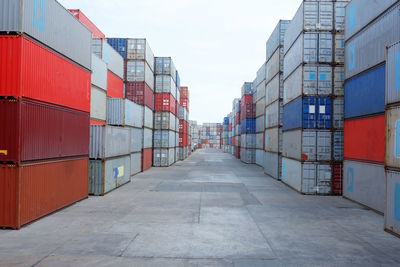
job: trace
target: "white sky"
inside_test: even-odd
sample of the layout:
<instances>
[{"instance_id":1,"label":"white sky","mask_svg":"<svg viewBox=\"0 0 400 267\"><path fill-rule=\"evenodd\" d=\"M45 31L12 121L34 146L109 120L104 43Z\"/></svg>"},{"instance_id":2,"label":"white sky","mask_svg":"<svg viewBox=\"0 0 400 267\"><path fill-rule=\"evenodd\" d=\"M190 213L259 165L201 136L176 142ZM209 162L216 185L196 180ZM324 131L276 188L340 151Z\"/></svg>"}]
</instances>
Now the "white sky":
<instances>
[{"instance_id":1,"label":"white sky","mask_svg":"<svg viewBox=\"0 0 400 267\"><path fill-rule=\"evenodd\" d=\"M259 68L265 60L265 44L276 25L279 19L292 19L302 0L58 0L67 8L81 9L108 37L116 37L147 38L155 56L171 56L180 74L181 84L189 86L190 94L190 120L196 120L200 123L207 122L222 122L223 118L232 111L232 102L235 97L240 97L240 91L242 84L246 81L253 81Z\"/></svg>"}]
</instances>

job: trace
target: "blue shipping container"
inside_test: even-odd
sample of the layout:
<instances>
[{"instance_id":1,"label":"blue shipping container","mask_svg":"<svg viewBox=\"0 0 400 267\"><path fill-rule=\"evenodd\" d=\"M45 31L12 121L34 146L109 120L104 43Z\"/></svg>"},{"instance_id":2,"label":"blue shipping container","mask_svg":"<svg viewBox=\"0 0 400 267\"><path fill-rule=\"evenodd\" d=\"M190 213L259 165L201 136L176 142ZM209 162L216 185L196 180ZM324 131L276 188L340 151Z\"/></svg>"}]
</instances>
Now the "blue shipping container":
<instances>
[{"instance_id":1,"label":"blue shipping container","mask_svg":"<svg viewBox=\"0 0 400 267\"><path fill-rule=\"evenodd\" d=\"M229 117L225 117L224 120L223 124L225 125L229 125Z\"/></svg>"},{"instance_id":2,"label":"blue shipping container","mask_svg":"<svg viewBox=\"0 0 400 267\"><path fill-rule=\"evenodd\" d=\"M345 85L345 119L369 115L383 113L385 110L385 66L380 66L359 76L355 77L347 81Z\"/></svg>"},{"instance_id":3,"label":"blue shipping container","mask_svg":"<svg viewBox=\"0 0 400 267\"><path fill-rule=\"evenodd\" d=\"M302 97L304 98L299 98L288 104L284 106L283 115L283 129L284 131L302 128L309 129L330 129L332 126L332 99L328 97Z\"/></svg>"},{"instance_id":4,"label":"blue shipping container","mask_svg":"<svg viewBox=\"0 0 400 267\"><path fill-rule=\"evenodd\" d=\"M125 60L127 57L127 39L123 38L108 38L107 40L110 46L112 46Z\"/></svg>"},{"instance_id":5,"label":"blue shipping container","mask_svg":"<svg viewBox=\"0 0 400 267\"><path fill-rule=\"evenodd\" d=\"M248 134L255 133L256 131L256 119L244 119L246 120L242 120L241 127L242 131L240 132L243 134Z\"/></svg>"}]
</instances>

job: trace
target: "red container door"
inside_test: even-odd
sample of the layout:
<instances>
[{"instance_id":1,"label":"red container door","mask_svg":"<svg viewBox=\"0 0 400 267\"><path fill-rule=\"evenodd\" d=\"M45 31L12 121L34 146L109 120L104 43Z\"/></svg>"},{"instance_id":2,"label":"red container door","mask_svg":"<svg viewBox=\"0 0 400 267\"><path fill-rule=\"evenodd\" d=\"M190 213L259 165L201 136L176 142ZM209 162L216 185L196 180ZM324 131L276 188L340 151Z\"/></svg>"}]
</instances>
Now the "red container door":
<instances>
[{"instance_id":1,"label":"red container door","mask_svg":"<svg viewBox=\"0 0 400 267\"><path fill-rule=\"evenodd\" d=\"M148 87L146 83L142 82L130 82L125 84L125 97L135 103L141 105L145 105L151 109L152 110L154 110L154 95L152 90Z\"/></svg>"},{"instance_id":2,"label":"red container door","mask_svg":"<svg viewBox=\"0 0 400 267\"><path fill-rule=\"evenodd\" d=\"M0 69L0 96L31 99L79 110L90 113L91 73L76 65L29 39L19 36L0 36L0 55L2 67Z\"/></svg>"},{"instance_id":3,"label":"red container door","mask_svg":"<svg viewBox=\"0 0 400 267\"><path fill-rule=\"evenodd\" d=\"M360 161L374 163L383 164L385 159L385 115L379 116L345 121L344 126L344 158L350 160Z\"/></svg>"},{"instance_id":4,"label":"red container door","mask_svg":"<svg viewBox=\"0 0 400 267\"><path fill-rule=\"evenodd\" d=\"M107 73L107 96L111 98L123 98L123 86L124 88L123 80L111 72L109 70Z\"/></svg>"}]
</instances>

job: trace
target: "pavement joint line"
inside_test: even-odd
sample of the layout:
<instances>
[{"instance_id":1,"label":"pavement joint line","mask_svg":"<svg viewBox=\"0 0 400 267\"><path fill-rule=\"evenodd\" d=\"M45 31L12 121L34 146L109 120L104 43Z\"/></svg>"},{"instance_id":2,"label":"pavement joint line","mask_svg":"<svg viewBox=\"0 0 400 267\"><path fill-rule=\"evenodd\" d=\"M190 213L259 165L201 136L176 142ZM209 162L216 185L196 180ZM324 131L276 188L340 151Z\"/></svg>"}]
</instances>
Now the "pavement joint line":
<instances>
[{"instance_id":1,"label":"pavement joint line","mask_svg":"<svg viewBox=\"0 0 400 267\"><path fill-rule=\"evenodd\" d=\"M123 255L129 247L136 239L140 234L138 232L129 242L125 248L125 250L124 248L118 256L119 257L124 257Z\"/></svg>"}]
</instances>

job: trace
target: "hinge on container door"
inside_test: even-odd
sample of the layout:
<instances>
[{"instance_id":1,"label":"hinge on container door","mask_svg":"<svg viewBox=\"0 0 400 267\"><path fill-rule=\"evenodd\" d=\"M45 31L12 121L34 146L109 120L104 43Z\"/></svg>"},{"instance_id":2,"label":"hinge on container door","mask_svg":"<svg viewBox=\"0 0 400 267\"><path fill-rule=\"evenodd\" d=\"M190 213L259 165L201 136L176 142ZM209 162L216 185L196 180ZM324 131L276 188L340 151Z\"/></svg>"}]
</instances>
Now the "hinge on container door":
<instances>
[{"instance_id":1,"label":"hinge on container door","mask_svg":"<svg viewBox=\"0 0 400 267\"><path fill-rule=\"evenodd\" d=\"M8 152L7 150L0 150L0 154L5 154L3 155L7 156Z\"/></svg>"}]
</instances>

